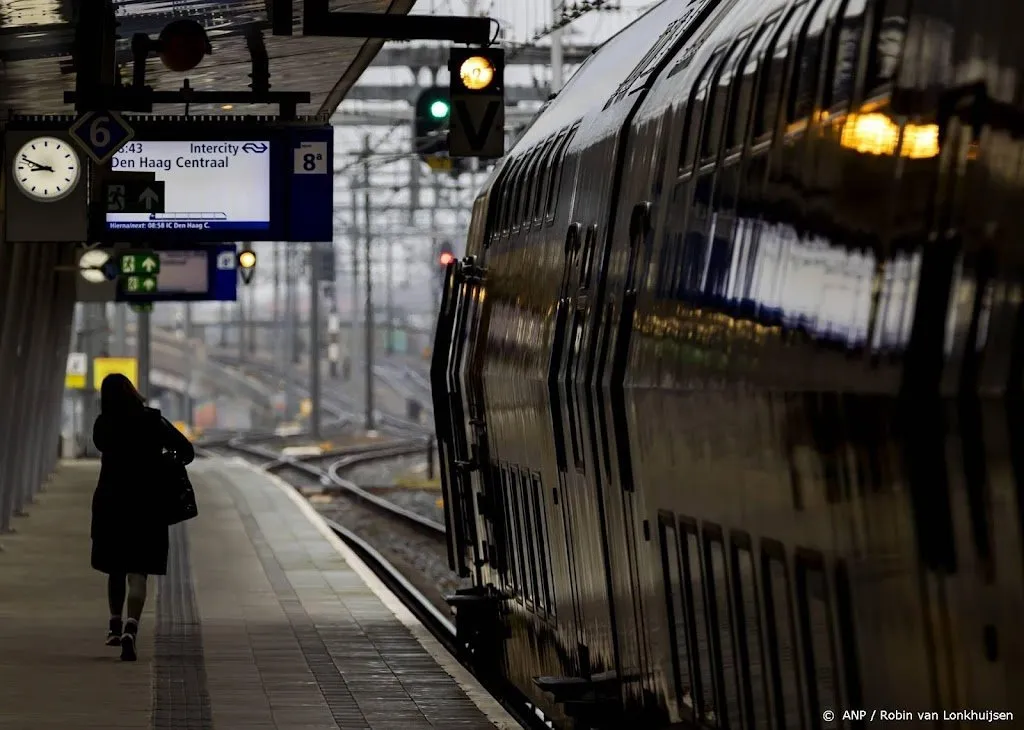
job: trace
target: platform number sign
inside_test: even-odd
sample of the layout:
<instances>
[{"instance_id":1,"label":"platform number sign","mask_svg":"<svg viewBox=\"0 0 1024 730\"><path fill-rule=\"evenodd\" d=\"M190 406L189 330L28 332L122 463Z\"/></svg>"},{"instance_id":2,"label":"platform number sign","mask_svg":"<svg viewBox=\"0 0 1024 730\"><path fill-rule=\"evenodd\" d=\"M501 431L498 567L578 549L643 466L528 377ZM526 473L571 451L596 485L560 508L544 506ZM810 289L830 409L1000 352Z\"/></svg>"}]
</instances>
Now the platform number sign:
<instances>
[{"instance_id":1,"label":"platform number sign","mask_svg":"<svg viewBox=\"0 0 1024 730\"><path fill-rule=\"evenodd\" d=\"M84 151L99 165L104 165L129 141L134 137L134 130L120 115L112 111L90 111L81 115L69 129L69 134Z\"/></svg>"},{"instance_id":2,"label":"platform number sign","mask_svg":"<svg viewBox=\"0 0 1024 730\"><path fill-rule=\"evenodd\" d=\"M326 142L302 142L295 151L294 164L294 175L328 175L328 146Z\"/></svg>"}]
</instances>

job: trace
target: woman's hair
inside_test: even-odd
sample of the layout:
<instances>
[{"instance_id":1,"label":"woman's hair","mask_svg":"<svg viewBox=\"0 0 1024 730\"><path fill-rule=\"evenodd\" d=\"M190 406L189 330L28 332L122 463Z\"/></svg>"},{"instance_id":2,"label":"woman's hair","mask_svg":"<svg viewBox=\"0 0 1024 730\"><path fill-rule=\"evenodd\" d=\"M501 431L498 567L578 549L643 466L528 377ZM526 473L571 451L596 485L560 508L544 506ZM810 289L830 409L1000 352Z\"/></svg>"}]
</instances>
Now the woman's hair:
<instances>
[{"instance_id":1,"label":"woman's hair","mask_svg":"<svg viewBox=\"0 0 1024 730\"><path fill-rule=\"evenodd\" d=\"M137 408L143 405L145 401L143 397L135 388L129 379L122 374L114 373L105 377L101 386L101 409L103 413L111 414Z\"/></svg>"}]
</instances>

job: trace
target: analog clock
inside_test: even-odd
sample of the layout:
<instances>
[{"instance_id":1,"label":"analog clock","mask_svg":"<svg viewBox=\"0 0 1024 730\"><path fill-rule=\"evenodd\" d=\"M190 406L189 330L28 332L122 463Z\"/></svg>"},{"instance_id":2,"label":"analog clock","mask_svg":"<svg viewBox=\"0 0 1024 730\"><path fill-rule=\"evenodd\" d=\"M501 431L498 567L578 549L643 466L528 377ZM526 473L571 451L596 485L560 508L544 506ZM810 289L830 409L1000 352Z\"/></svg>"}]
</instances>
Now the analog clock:
<instances>
[{"instance_id":1,"label":"analog clock","mask_svg":"<svg viewBox=\"0 0 1024 730\"><path fill-rule=\"evenodd\" d=\"M12 172L15 183L22 192L31 199L41 202L53 202L63 198L74 190L81 178L81 162L79 156L70 143L50 136L42 136L29 141L18 150L12 164Z\"/></svg>"}]
</instances>

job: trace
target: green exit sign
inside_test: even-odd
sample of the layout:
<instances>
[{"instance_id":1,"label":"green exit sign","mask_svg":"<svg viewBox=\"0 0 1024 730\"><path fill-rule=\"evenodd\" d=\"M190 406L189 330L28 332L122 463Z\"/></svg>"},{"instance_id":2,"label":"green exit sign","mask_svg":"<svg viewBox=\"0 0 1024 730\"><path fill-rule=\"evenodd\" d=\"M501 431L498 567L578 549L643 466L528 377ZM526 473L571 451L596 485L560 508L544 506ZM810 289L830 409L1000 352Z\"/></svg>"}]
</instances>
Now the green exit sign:
<instances>
[{"instance_id":1,"label":"green exit sign","mask_svg":"<svg viewBox=\"0 0 1024 730\"><path fill-rule=\"evenodd\" d=\"M155 276L128 276L124 279L123 288L124 293L145 294L155 292L157 288L157 281Z\"/></svg>"},{"instance_id":2,"label":"green exit sign","mask_svg":"<svg viewBox=\"0 0 1024 730\"><path fill-rule=\"evenodd\" d=\"M160 260L159 255L155 252L147 251L145 252L139 252L125 253L120 255L120 274L127 276L153 276L160 273Z\"/></svg>"}]
</instances>

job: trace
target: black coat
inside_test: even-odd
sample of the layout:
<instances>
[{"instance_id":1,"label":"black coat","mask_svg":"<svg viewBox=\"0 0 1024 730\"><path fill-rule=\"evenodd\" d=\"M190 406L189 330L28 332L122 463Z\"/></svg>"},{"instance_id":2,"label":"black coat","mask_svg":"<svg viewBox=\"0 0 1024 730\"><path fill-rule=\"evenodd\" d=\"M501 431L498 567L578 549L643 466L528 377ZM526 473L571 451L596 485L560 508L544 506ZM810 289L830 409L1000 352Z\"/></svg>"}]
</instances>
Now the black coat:
<instances>
[{"instance_id":1,"label":"black coat","mask_svg":"<svg viewBox=\"0 0 1024 730\"><path fill-rule=\"evenodd\" d=\"M163 462L162 452L167 449L179 463L188 464L195 458L194 449L187 439L156 410L140 407L117 415L101 414L94 423L93 440L102 455L102 467L92 503L91 537L92 541L91 564L94 569L109 574L134 573L166 575L168 551L168 526L155 475Z\"/></svg>"}]
</instances>

